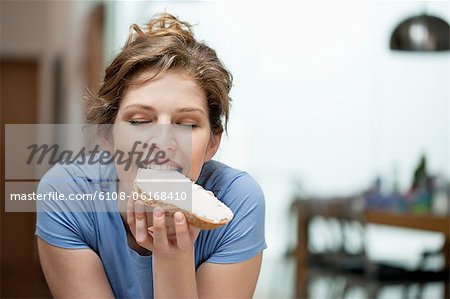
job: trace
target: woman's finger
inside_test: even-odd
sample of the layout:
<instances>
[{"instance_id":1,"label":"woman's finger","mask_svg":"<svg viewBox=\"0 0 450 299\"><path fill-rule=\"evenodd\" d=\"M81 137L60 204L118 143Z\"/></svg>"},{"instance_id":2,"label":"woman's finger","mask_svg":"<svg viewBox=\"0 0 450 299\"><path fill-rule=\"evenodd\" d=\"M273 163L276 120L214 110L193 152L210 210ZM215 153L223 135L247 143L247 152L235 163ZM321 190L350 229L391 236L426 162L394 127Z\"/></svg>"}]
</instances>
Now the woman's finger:
<instances>
[{"instance_id":1,"label":"woman's finger","mask_svg":"<svg viewBox=\"0 0 450 299\"><path fill-rule=\"evenodd\" d=\"M139 200L137 201L136 201L134 205L135 216L135 225L136 229L135 236L136 242L141 246L150 250L153 244L153 241L151 237L148 232L148 227L146 215L145 210L145 206L143 202Z\"/></svg>"},{"instance_id":2,"label":"woman's finger","mask_svg":"<svg viewBox=\"0 0 450 299\"><path fill-rule=\"evenodd\" d=\"M155 247L164 248L168 246L167 232L165 222L165 216L164 211L160 208L155 208L153 211L153 221L154 239L154 243Z\"/></svg>"},{"instance_id":3,"label":"woman's finger","mask_svg":"<svg viewBox=\"0 0 450 299\"><path fill-rule=\"evenodd\" d=\"M154 233L153 226L152 226L148 228L148 233L152 236L150 237L154 238Z\"/></svg>"},{"instance_id":4,"label":"woman's finger","mask_svg":"<svg viewBox=\"0 0 450 299\"><path fill-rule=\"evenodd\" d=\"M193 245L188 226L186 219L183 213L181 212L176 212L174 215L174 220L176 235L178 248L183 250L188 249L190 249Z\"/></svg>"}]
</instances>

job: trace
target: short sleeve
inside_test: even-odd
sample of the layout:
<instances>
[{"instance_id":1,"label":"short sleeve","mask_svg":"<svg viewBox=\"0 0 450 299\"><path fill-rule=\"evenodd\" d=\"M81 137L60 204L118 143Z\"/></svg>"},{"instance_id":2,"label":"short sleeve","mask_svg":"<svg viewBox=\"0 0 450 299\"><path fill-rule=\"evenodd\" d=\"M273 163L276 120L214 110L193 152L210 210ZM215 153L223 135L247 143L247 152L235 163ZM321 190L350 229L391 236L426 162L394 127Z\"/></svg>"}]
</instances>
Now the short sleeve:
<instances>
[{"instance_id":1,"label":"short sleeve","mask_svg":"<svg viewBox=\"0 0 450 299\"><path fill-rule=\"evenodd\" d=\"M37 201L37 218L35 235L51 245L59 247L72 249L91 248L88 244L89 240L89 231L93 228L89 227L88 214L85 212L71 212L67 202L63 201L58 202L54 201ZM59 165L47 172L38 185L37 194L48 194L51 192L57 192L64 195L80 193L85 191L82 185L82 181L73 178L70 171Z\"/></svg>"},{"instance_id":2,"label":"short sleeve","mask_svg":"<svg viewBox=\"0 0 450 299\"><path fill-rule=\"evenodd\" d=\"M248 174L244 172L232 179L228 186L220 197L223 202L230 207L234 214L234 218L230 223L223 227L224 231L214 251L207 261L213 263L235 263L250 259L267 248L264 232L265 218L265 200L263 192L257 182Z\"/></svg>"}]
</instances>

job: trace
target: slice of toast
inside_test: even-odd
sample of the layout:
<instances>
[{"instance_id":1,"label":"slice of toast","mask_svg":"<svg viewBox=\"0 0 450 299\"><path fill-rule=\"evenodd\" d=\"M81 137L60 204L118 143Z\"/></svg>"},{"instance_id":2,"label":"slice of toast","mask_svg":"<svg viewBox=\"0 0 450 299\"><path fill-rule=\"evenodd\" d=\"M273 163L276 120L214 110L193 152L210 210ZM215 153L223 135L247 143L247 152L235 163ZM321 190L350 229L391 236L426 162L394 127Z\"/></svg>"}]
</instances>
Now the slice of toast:
<instances>
[{"instance_id":1,"label":"slice of toast","mask_svg":"<svg viewBox=\"0 0 450 299\"><path fill-rule=\"evenodd\" d=\"M151 207L152 209L158 207L163 209L167 215L172 215L178 211L183 213L190 224L203 230L211 230L222 226L230 222L233 217L233 213L227 206L214 196L212 192L204 189L183 176L183 178L192 184L192 204L191 209L183 208L177 205L177 201L158 200L150 198L151 190L146 190L146 183L149 179L148 171L155 171L148 169L150 170L139 169L138 174L135 179L134 186L135 191L139 194L139 198L147 205ZM168 180L167 183L174 183Z\"/></svg>"}]
</instances>

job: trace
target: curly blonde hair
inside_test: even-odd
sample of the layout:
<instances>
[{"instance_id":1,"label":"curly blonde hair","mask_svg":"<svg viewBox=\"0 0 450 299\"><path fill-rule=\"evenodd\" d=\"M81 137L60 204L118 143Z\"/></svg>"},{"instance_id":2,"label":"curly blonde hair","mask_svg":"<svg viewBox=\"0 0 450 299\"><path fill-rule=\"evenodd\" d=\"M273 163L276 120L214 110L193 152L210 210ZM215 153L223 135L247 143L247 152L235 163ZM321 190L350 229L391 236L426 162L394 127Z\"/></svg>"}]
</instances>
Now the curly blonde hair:
<instances>
[{"instance_id":1,"label":"curly blonde hair","mask_svg":"<svg viewBox=\"0 0 450 299\"><path fill-rule=\"evenodd\" d=\"M229 93L232 86L232 76L217 56L216 52L204 43L196 40L190 24L179 20L176 16L166 13L162 13L154 16L143 28L135 24L131 26L127 41L124 46L106 69L104 79L97 93L92 94L86 98L86 119L88 123L103 124L114 124L122 100L128 88L154 78L164 71L178 71L192 79L205 91L211 131L214 135L222 133L228 122L231 100ZM153 76L138 81L137 77L144 71L152 70Z\"/></svg>"}]
</instances>

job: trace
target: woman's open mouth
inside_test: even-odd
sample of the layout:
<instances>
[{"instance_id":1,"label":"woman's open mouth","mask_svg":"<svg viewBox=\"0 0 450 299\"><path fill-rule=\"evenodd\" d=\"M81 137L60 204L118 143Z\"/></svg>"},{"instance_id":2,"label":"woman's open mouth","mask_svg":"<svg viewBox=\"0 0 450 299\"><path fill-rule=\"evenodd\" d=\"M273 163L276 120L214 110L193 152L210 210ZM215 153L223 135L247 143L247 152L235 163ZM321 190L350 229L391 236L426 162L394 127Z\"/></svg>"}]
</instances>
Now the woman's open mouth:
<instances>
[{"instance_id":1,"label":"woman's open mouth","mask_svg":"<svg viewBox=\"0 0 450 299\"><path fill-rule=\"evenodd\" d=\"M165 163L158 163L153 160L149 160L151 161L143 161L139 163L138 167L141 168L150 169L158 171L176 171L182 173L183 169L181 165L176 162L172 160L167 160L163 162Z\"/></svg>"}]
</instances>

